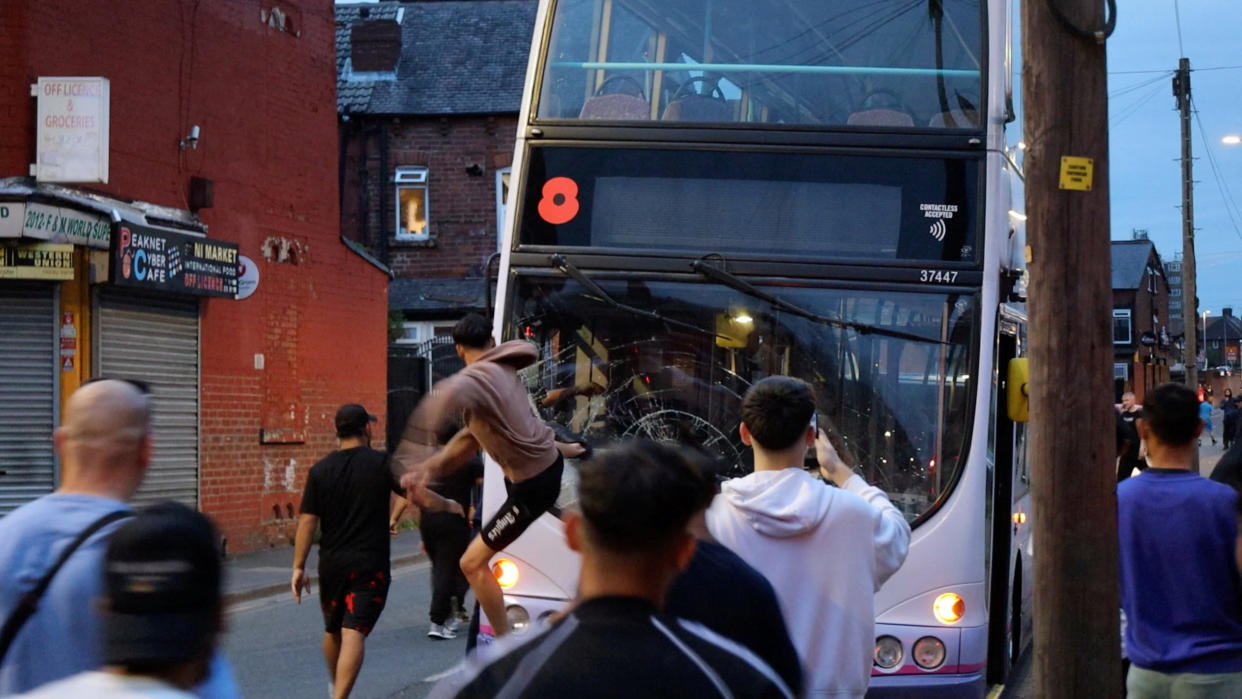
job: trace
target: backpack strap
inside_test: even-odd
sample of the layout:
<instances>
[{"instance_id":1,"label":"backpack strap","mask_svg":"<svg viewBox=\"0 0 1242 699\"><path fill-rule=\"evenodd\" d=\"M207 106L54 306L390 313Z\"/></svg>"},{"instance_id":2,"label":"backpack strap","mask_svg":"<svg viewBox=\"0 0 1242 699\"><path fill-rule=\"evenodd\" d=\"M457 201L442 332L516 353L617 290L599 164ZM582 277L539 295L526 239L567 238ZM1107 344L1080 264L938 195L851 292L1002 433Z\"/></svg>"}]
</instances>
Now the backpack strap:
<instances>
[{"instance_id":1,"label":"backpack strap","mask_svg":"<svg viewBox=\"0 0 1242 699\"><path fill-rule=\"evenodd\" d=\"M94 534L108 524L133 515L131 510L115 510L96 520L86 528L64 549L56 561L32 589L22 596L0 629L0 664L4 658L16 636L25 623L37 610L38 602L45 592L55 575L76 549Z\"/></svg>"}]
</instances>

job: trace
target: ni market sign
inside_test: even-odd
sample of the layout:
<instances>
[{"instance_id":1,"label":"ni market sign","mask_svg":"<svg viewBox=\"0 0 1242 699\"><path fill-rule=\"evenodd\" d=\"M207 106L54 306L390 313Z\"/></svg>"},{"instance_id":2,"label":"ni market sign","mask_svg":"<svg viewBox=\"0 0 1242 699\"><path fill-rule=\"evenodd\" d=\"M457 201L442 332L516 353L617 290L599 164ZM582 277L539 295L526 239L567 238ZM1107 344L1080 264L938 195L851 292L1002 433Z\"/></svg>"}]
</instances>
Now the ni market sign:
<instances>
[{"instance_id":1,"label":"ni market sign","mask_svg":"<svg viewBox=\"0 0 1242 699\"><path fill-rule=\"evenodd\" d=\"M233 243L207 239L124 222L115 224L110 247L110 281L119 286L202 296L233 297L238 293L238 246Z\"/></svg>"}]
</instances>

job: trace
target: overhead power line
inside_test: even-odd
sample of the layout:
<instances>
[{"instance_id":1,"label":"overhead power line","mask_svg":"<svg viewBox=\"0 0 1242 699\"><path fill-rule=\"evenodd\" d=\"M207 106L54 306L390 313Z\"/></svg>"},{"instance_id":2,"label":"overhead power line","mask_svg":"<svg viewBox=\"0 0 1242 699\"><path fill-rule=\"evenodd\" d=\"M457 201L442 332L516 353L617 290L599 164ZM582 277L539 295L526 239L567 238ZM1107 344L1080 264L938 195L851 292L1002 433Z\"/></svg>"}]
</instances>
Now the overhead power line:
<instances>
[{"instance_id":1,"label":"overhead power line","mask_svg":"<svg viewBox=\"0 0 1242 699\"><path fill-rule=\"evenodd\" d=\"M1107 75L1140 74L1170 74L1175 71L1164 69L1152 69L1150 70L1109 71ZM1217 71L1224 70L1237 70L1242 69L1242 65L1235 65L1231 66L1219 66L1200 68L1192 68L1191 72Z\"/></svg>"},{"instance_id":2,"label":"overhead power line","mask_svg":"<svg viewBox=\"0 0 1242 699\"><path fill-rule=\"evenodd\" d=\"M1180 19L1180 12L1178 0L1174 0L1174 8L1176 23L1178 43L1179 45L1179 56L1186 56L1183 46L1182 33Z\"/></svg>"},{"instance_id":3,"label":"overhead power line","mask_svg":"<svg viewBox=\"0 0 1242 699\"><path fill-rule=\"evenodd\" d=\"M1212 149L1206 138L1206 132L1202 124L1197 107L1192 101L1193 113L1210 167L1223 201L1231 225L1236 235L1242 240L1242 231L1239 227L1239 218L1242 218L1242 213L1239 209L1226 182L1222 176Z\"/></svg>"}]
</instances>

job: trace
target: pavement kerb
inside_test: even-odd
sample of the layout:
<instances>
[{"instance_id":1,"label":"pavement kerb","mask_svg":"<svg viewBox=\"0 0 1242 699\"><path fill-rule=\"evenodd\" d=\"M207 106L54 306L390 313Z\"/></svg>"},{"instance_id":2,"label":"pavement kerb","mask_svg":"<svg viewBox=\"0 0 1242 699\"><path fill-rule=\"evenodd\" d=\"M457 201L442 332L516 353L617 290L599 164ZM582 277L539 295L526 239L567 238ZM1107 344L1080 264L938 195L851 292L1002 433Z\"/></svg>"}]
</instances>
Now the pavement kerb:
<instances>
[{"instance_id":1,"label":"pavement kerb","mask_svg":"<svg viewBox=\"0 0 1242 699\"><path fill-rule=\"evenodd\" d=\"M225 607L231 606L254 600L272 596L290 590L290 581L285 581L224 594L223 598ZM426 554L420 551L416 553L395 557L391 561L390 566L394 569L411 566L426 558ZM312 585L318 586L318 575L310 577Z\"/></svg>"}]
</instances>

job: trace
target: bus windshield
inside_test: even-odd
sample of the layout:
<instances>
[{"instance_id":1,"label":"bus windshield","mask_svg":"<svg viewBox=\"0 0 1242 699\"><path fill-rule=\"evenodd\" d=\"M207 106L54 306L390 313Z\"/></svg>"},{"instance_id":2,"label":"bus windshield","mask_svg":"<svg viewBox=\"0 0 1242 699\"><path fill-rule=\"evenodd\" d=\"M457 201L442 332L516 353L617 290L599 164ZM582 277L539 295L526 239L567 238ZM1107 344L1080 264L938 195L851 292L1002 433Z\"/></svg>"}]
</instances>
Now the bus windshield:
<instances>
[{"instance_id":1,"label":"bus windshield","mask_svg":"<svg viewBox=\"0 0 1242 699\"><path fill-rule=\"evenodd\" d=\"M580 120L742 123L778 125L833 125L979 129L982 104L982 9L978 0L922 0L890 2L860 0L557 0L542 66L537 118L543 120Z\"/></svg>"},{"instance_id":2,"label":"bus windshield","mask_svg":"<svg viewBox=\"0 0 1242 699\"><path fill-rule=\"evenodd\" d=\"M720 476L740 476L754 469L750 451L741 444L738 429L741 399L749 385L766 376L784 374L808 380L816 394L820 427L828 430L845 460L855 465L869 482L883 488L912 523L927 515L951 489L967 456L972 388L970 349L976 326L977 295L940 292L908 292L760 285L764 292L813 313L860 325L857 329L819 322L718 284L629 278L593 278L598 292L563 276L518 275L505 336L526 338L540 345L542 361L522 374L547 419L601 447L624 437L645 437L697 445L716 461ZM900 331L901 337L866 331L868 327Z\"/></svg>"}]
</instances>

